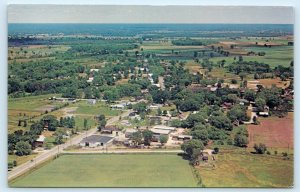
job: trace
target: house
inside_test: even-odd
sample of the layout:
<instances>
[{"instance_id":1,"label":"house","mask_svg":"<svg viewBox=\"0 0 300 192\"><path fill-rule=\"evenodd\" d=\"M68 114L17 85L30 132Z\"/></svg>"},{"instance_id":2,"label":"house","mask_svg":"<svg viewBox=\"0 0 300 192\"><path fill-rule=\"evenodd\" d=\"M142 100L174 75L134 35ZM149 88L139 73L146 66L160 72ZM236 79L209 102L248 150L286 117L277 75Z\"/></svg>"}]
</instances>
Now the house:
<instances>
[{"instance_id":1,"label":"house","mask_svg":"<svg viewBox=\"0 0 300 192\"><path fill-rule=\"evenodd\" d=\"M233 104L229 102L224 102L222 105L223 110L224 109L228 109L232 108Z\"/></svg>"},{"instance_id":2,"label":"house","mask_svg":"<svg viewBox=\"0 0 300 192\"><path fill-rule=\"evenodd\" d=\"M259 116L268 117L269 116L269 112L259 112L258 114Z\"/></svg>"},{"instance_id":3,"label":"house","mask_svg":"<svg viewBox=\"0 0 300 192\"><path fill-rule=\"evenodd\" d=\"M159 141L159 139L161 135L165 135L167 136L169 135L171 131L169 130L152 129L149 130L153 133L152 140L152 141L156 141L155 142Z\"/></svg>"},{"instance_id":4,"label":"house","mask_svg":"<svg viewBox=\"0 0 300 192\"><path fill-rule=\"evenodd\" d=\"M96 104L96 100L94 99L89 99L88 98L87 103L91 105L95 105Z\"/></svg>"},{"instance_id":5,"label":"house","mask_svg":"<svg viewBox=\"0 0 300 192\"><path fill-rule=\"evenodd\" d=\"M98 135L92 135L90 136L85 138L81 141L79 145L83 147L92 147L105 146L103 147L110 145L112 143L113 139L113 137Z\"/></svg>"},{"instance_id":6,"label":"house","mask_svg":"<svg viewBox=\"0 0 300 192\"><path fill-rule=\"evenodd\" d=\"M92 83L94 79L94 77L88 77L90 78L86 81L89 83Z\"/></svg>"},{"instance_id":7,"label":"house","mask_svg":"<svg viewBox=\"0 0 300 192\"><path fill-rule=\"evenodd\" d=\"M249 105L250 103L248 100L244 99L239 99L239 104L242 105Z\"/></svg>"},{"instance_id":8,"label":"house","mask_svg":"<svg viewBox=\"0 0 300 192\"><path fill-rule=\"evenodd\" d=\"M113 105L109 106L113 109L116 109L121 110L125 108L125 105L121 104L115 104L117 105Z\"/></svg>"},{"instance_id":9,"label":"house","mask_svg":"<svg viewBox=\"0 0 300 192\"><path fill-rule=\"evenodd\" d=\"M133 133L137 132L137 129L135 129L129 128L131 129L126 129L125 132L125 138L129 138Z\"/></svg>"},{"instance_id":10,"label":"house","mask_svg":"<svg viewBox=\"0 0 300 192\"><path fill-rule=\"evenodd\" d=\"M104 127L106 128L101 129L101 134L108 134L118 136L119 135L119 131L121 131L115 126L107 125L109 126Z\"/></svg>"},{"instance_id":11,"label":"house","mask_svg":"<svg viewBox=\"0 0 300 192\"><path fill-rule=\"evenodd\" d=\"M44 143L45 139L45 136L41 135L40 135L38 139L34 142L34 146L37 147L42 147Z\"/></svg>"},{"instance_id":12,"label":"house","mask_svg":"<svg viewBox=\"0 0 300 192\"><path fill-rule=\"evenodd\" d=\"M154 105L150 105L149 108L149 109L154 110L160 108L158 107L162 107L162 105L160 104L152 104Z\"/></svg>"},{"instance_id":13,"label":"house","mask_svg":"<svg viewBox=\"0 0 300 192\"><path fill-rule=\"evenodd\" d=\"M90 72L96 71L94 72L99 72L99 69L90 69Z\"/></svg>"},{"instance_id":14,"label":"house","mask_svg":"<svg viewBox=\"0 0 300 192\"><path fill-rule=\"evenodd\" d=\"M219 88L215 87L211 87L210 90L212 92L214 92Z\"/></svg>"}]
</instances>

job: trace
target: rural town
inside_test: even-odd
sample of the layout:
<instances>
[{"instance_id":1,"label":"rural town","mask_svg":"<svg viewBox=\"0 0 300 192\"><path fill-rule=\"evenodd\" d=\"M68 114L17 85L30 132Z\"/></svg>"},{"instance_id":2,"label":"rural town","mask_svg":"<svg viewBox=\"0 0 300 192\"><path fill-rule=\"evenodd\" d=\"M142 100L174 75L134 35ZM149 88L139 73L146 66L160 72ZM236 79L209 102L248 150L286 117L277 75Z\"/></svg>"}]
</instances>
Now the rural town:
<instances>
[{"instance_id":1,"label":"rural town","mask_svg":"<svg viewBox=\"0 0 300 192\"><path fill-rule=\"evenodd\" d=\"M293 143L294 96L293 25L286 24L109 24L9 24L8 51L8 179L9 187L282 187L293 187L294 141Z\"/></svg>"}]
</instances>

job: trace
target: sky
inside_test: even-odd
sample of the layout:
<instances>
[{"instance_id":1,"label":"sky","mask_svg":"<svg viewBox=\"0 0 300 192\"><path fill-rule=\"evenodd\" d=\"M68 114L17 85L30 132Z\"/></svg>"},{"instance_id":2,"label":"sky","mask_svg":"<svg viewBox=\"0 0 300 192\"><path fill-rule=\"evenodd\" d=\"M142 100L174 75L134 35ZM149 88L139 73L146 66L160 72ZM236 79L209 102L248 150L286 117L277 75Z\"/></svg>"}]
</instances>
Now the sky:
<instances>
[{"instance_id":1,"label":"sky","mask_svg":"<svg viewBox=\"0 0 300 192\"><path fill-rule=\"evenodd\" d=\"M139 5L135 6L129 5L116 5L118 6L108 5L9 5L7 10L9 23L236 23L249 24L253 23L274 24L294 24L294 9L291 7L259 6L261 7L251 6L147 6Z\"/></svg>"}]
</instances>

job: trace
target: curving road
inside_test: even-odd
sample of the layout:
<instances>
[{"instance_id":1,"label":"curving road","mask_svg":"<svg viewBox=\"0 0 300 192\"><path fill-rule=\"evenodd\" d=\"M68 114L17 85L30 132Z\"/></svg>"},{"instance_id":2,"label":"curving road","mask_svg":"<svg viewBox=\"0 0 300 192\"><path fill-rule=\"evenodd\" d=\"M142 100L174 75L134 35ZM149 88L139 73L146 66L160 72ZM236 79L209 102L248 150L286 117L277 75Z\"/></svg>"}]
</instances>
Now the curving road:
<instances>
[{"instance_id":1,"label":"curving road","mask_svg":"<svg viewBox=\"0 0 300 192\"><path fill-rule=\"evenodd\" d=\"M50 150L46 150L37 156L32 160L18 166L14 168L10 171L8 173L8 180L10 180L28 171L43 162L50 158L55 156L62 152L64 148L68 147L72 145L77 144L84 138L89 136L92 135L97 132L97 127L95 127L70 139L65 143L60 145L55 146L55 147ZM119 120L120 116L116 116L111 118L107 121L107 125L111 125ZM121 114L121 117L125 117L129 115L132 111L133 110L128 110Z\"/></svg>"}]
</instances>

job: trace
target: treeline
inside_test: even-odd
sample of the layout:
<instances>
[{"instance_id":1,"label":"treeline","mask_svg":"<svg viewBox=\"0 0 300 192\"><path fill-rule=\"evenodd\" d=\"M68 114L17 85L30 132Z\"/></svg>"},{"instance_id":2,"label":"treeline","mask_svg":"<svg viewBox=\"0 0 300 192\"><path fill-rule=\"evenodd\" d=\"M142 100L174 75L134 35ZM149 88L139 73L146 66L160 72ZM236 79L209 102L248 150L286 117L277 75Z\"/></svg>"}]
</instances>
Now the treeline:
<instances>
[{"instance_id":1,"label":"treeline","mask_svg":"<svg viewBox=\"0 0 300 192\"><path fill-rule=\"evenodd\" d=\"M182 46L188 46L197 45L202 46L200 45L205 45L213 43L213 41L211 40L203 40L205 39L200 40L188 38L184 38L186 39L181 39L173 40L171 41L173 45Z\"/></svg>"},{"instance_id":2,"label":"treeline","mask_svg":"<svg viewBox=\"0 0 300 192\"><path fill-rule=\"evenodd\" d=\"M237 62L233 62L233 63L228 65L228 69L229 71L234 73L238 75L241 73L246 73L250 74L259 73L257 74L263 73L267 73L271 72L270 66L269 65L264 63L260 63L256 61L245 61L241 60Z\"/></svg>"},{"instance_id":3,"label":"treeline","mask_svg":"<svg viewBox=\"0 0 300 192\"><path fill-rule=\"evenodd\" d=\"M138 48L138 44L135 44L135 41L131 40L97 40L89 42L84 41L80 43L75 42L70 45L72 49L68 50L68 51L72 53L87 55L96 55L115 54L123 54L125 50L129 50L131 49Z\"/></svg>"}]
</instances>

